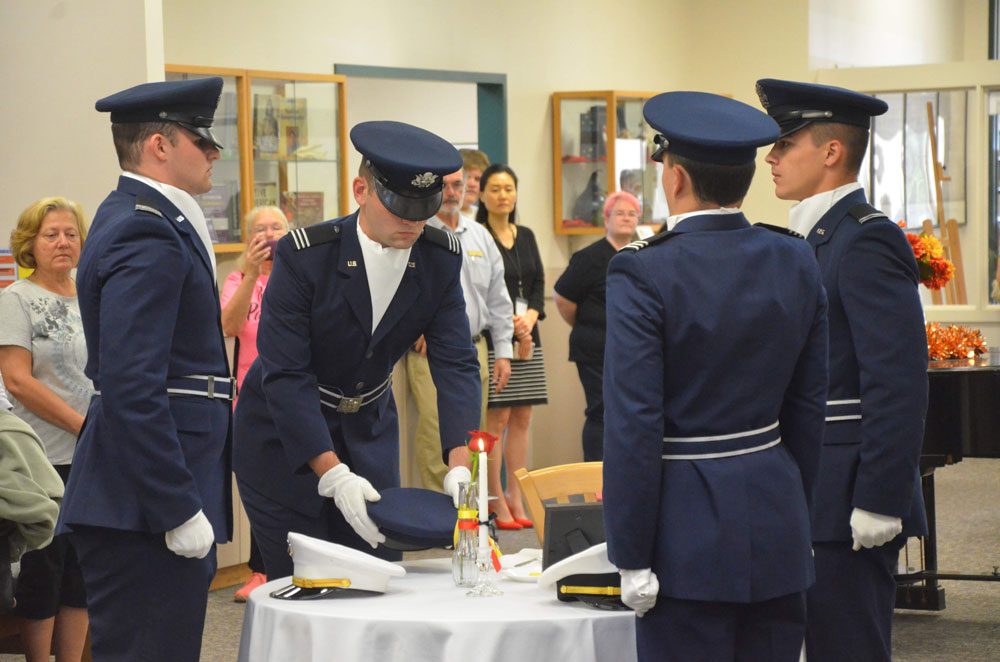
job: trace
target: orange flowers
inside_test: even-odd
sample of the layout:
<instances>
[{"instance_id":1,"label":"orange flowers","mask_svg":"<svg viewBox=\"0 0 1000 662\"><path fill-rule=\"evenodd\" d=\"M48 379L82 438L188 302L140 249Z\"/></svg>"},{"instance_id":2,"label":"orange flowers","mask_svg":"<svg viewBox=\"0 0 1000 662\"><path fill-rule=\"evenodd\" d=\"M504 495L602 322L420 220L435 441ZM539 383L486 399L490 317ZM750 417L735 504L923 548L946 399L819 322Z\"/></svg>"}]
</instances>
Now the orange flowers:
<instances>
[{"instance_id":1,"label":"orange flowers","mask_svg":"<svg viewBox=\"0 0 1000 662\"><path fill-rule=\"evenodd\" d=\"M928 357L933 360L963 358L961 359L972 359L988 350L980 330L958 325L943 325L939 323L927 323L926 328L928 343Z\"/></svg>"},{"instance_id":2,"label":"orange flowers","mask_svg":"<svg viewBox=\"0 0 1000 662\"><path fill-rule=\"evenodd\" d=\"M924 233L916 234L906 233L918 267L920 282L930 290L941 290L954 276L955 268L952 262L944 257L944 249L940 241L932 235ZM900 220L899 225L905 229L905 222Z\"/></svg>"}]
</instances>

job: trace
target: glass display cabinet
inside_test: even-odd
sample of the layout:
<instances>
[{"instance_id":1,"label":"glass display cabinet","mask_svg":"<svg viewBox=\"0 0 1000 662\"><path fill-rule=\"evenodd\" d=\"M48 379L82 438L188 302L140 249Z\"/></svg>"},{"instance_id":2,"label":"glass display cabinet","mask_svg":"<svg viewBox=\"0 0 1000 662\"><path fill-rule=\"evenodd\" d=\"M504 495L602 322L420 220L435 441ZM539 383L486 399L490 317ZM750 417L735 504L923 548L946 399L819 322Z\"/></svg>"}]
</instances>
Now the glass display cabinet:
<instances>
[{"instance_id":1,"label":"glass display cabinet","mask_svg":"<svg viewBox=\"0 0 1000 662\"><path fill-rule=\"evenodd\" d=\"M649 159L655 148L653 141L655 133L645 122L642 115L642 105L656 93L609 91L588 91L584 92L557 92L552 95L553 140L554 226L556 234L600 234L604 233L603 206L608 192L624 190L633 193L642 203L642 223L662 222L668 216L659 183L657 164Z\"/></svg>"},{"instance_id":2,"label":"glass display cabinet","mask_svg":"<svg viewBox=\"0 0 1000 662\"><path fill-rule=\"evenodd\" d=\"M301 227L348 213L348 189L344 147L346 135L345 77L338 75L294 73L167 65L167 80L215 76L223 76L224 84L213 129L224 146L221 157L213 167L213 190L196 197L208 220L217 253L241 252L247 236L241 220L253 206L272 205L283 208L293 227Z\"/></svg>"}]
</instances>

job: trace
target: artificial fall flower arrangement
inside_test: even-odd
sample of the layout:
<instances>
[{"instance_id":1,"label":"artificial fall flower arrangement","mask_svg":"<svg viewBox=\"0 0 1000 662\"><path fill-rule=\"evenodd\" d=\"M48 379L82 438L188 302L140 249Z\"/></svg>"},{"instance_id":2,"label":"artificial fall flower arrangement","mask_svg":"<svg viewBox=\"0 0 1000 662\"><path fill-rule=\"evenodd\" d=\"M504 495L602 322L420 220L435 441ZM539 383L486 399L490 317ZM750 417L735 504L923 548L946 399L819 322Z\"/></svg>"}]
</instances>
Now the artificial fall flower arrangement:
<instances>
[{"instance_id":1,"label":"artificial fall flower arrangement","mask_svg":"<svg viewBox=\"0 0 1000 662\"><path fill-rule=\"evenodd\" d=\"M939 323L927 323L926 327L928 343L928 355L931 360L950 359L974 359L978 355L986 352L987 348L983 336L979 330L957 325L943 325Z\"/></svg>"},{"instance_id":2,"label":"artificial fall flower arrangement","mask_svg":"<svg viewBox=\"0 0 1000 662\"><path fill-rule=\"evenodd\" d=\"M906 233L917 264L921 284L932 290L941 290L954 276L955 268L952 262L944 257L944 248L940 241L932 235L922 232L918 234ZM899 225L905 230L905 221L899 221Z\"/></svg>"}]
</instances>

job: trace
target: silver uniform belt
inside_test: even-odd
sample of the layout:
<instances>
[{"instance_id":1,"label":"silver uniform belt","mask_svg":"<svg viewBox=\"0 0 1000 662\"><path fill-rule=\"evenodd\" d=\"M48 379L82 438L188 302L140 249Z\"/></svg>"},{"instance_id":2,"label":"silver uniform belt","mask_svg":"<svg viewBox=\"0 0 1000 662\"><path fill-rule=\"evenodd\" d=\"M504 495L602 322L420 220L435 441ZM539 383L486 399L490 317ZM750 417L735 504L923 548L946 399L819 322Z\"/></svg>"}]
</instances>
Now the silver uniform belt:
<instances>
[{"instance_id":1,"label":"silver uniform belt","mask_svg":"<svg viewBox=\"0 0 1000 662\"><path fill-rule=\"evenodd\" d=\"M229 377L197 375L191 375L183 377L167 378L166 383L168 395L177 396L185 395L206 397L231 401L235 392L235 380ZM101 397L101 390L95 390L93 395Z\"/></svg>"},{"instance_id":2,"label":"silver uniform belt","mask_svg":"<svg viewBox=\"0 0 1000 662\"><path fill-rule=\"evenodd\" d=\"M853 420L862 420L862 415L861 400L859 399L850 399L830 400L826 402L826 422L833 422Z\"/></svg>"},{"instance_id":3,"label":"silver uniform belt","mask_svg":"<svg viewBox=\"0 0 1000 662\"><path fill-rule=\"evenodd\" d=\"M699 460L723 458L749 454L765 450L779 444L781 440L778 420L773 424L753 430L720 435L706 436L663 437L663 460Z\"/></svg>"},{"instance_id":4,"label":"silver uniform belt","mask_svg":"<svg viewBox=\"0 0 1000 662\"><path fill-rule=\"evenodd\" d=\"M378 400L391 386L392 377L391 373L382 383L370 391L353 396L345 396L332 387L317 386L320 393L320 401L322 405L335 409L338 413L347 414L357 413L361 408Z\"/></svg>"}]
</instances>

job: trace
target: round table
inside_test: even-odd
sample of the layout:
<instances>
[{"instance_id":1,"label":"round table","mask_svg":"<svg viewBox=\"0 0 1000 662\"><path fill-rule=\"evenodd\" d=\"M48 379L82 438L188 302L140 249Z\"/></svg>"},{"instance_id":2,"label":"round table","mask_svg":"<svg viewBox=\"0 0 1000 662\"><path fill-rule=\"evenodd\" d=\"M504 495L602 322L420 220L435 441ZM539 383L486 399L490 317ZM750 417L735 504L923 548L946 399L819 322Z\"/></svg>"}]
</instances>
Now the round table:
<instances>
[{"instance_id":1,"label":"round table","mask_svg":"<svg viewBox=\"0 0 1000 662\"><path fill-rule=\"evenodd\" d=\"M583 604L557 601L554 587L544 591L535 584L498 579L497 583L505 595L492 598L471 598L453 584L449 558L406 562L407 576L391 580L385 595L349 596L310 601L290 601L271 598L269 593L290 583L290 577L272 581L253 591L247 603L239 651L239 662L334 660L341 662L420 662L529 662L535 660L570 660L574 662L596 662L603 660L636 661L633 612L600 610Z\"/></svg>"}]
</instances>

